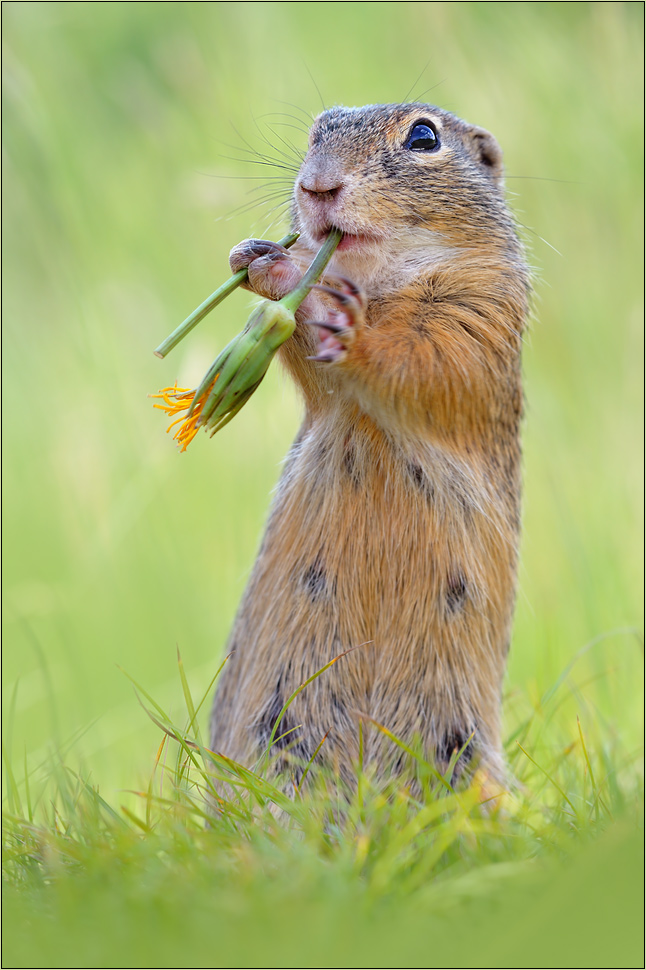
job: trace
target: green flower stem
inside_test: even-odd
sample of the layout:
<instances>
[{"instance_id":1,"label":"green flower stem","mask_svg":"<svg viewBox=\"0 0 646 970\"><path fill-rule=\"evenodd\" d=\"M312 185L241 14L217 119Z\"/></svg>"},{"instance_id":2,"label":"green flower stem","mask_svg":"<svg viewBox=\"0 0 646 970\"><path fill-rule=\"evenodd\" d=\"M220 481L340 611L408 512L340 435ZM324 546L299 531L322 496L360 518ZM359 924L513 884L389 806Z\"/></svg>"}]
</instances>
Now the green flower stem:
<instances>
[{"instance_id":1,"label":"green flower stem","mask_svg":"<svg viewBox=\"0 0 646 970\"><path fill-rule=\"evenodd\" d=\"M163 359L208 313L247 279L247 268L239 271L225 282L181 323L154 351L155 356ZM298 238L299 233L291 233L280 240L278 244L288 248L293 245Z\"/></svg>"},{"instance_id":2,"label":"green flower stem","mask_svg":"<svg viewBox=\"0 0 646 970\"><path fill-rule=\"evenodd\" d=\"M326 239L296 288L279 302L283 306L294 313L320 278L341 240L342 232L334 227L329 233Z\"/></svg>"},{"instance_id":3,"label":"green flower stem","mask_svg":"<svg viewBox=\"0 0 646 970\"><path fill-rule=\"evenodd\" d=\"M228 344L212 364L194 395L187 415L189 419L201 403L196 426L205 428L212 435L230 421L250 398L262 381L277 350L293 333L296 326L295 312L323 273L342 237L342 232L332 229L296 288L280 301L263 300L252 312L243 331ZM159 349L159 357L177 343L212 307L238 284L242 270L192 314ZM297 239L295 235L286 239L290 244Z\"/></svg>"},{"instance_id":4,"label":"green flower stem","mask_svg":"<svg viewBox=\"0 0 646 970\"><path fill-rule=\"evenodd\" d=\"M243 331L225 348L211 367L195 395L189 413L189 417L213 380L217 376L203 406L197 423L213 433L224 425L223 419L241 408L260 384L277 350L292 334L296 326L295 311L321 276L340 241L342 234L333 228L295 289L280 301L264 300L252 313Z\"/></svg>"}]
</instances>

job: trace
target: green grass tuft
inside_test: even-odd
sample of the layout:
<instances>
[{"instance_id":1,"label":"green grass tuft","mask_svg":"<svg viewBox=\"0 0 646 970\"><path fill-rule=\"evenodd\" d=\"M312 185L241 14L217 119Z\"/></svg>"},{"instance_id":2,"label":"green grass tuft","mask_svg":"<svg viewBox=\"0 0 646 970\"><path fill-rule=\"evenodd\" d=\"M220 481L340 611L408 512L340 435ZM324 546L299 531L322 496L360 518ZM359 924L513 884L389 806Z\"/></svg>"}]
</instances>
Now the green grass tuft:
<instances>
[{"instance_id":1,"label":"green grass tuft","mask_svg":"<svg viewBox=\"0 0 646 970\"><path fill-rule=\"evenodd\" d=\"M10 966L430 966L568 966L563 953L577 954L578 965L596 965L600 952L612 953L617 965L633 966L641 944L638 911L640 894L641 792L634 770L617 771L626 756L596 730L586 739L579 720L574 740L561 739L550 760L528 740L517 765L517 783L510 792L485 802L477 777L469 787L456 789L409 746L389 735L410 757L410 779L379 780L359 768L355 786L350 793L314 767L311 787L300 791L295 777L276 780L268 773L271 749L254 772L203 746L196 716L212 689L195 703L178 653L178 667L187 716L178 725L142 687L146 713L162 734L148 785L128 805L110 806L85 774L71 770L59 756L38 777L17 780L12 764L6 759L7 799L4 834L6 901L12 918L6 922L5 956ZM542 715L548 723L559 694L554 690ZM602 908L606 916L597 924L590 922L590 911Z\"/></svg>"}]
</instances>

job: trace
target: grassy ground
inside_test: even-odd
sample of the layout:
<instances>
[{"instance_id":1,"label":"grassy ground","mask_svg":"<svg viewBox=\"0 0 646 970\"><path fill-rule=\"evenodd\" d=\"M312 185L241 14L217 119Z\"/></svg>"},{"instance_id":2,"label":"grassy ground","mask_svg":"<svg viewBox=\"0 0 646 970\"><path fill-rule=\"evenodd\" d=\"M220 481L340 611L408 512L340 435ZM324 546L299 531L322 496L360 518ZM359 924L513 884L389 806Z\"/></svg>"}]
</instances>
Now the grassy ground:
<instances>
[{"instance_id":1,"label":"grassy ground","mask_svg":"<svg viewBox=\"0 0 646 970\"><path fill-rule=\"evenodd\" d=\"M264 771L248 772L203 749L186 680L187 723L176 726L149 696L143 702L168 740L159 747L157 768L133 809L114 810L85 780L61 764L53 766L46 795L56 792L55 805L38 804L43 787L20 789L9 775L5 847L7 940L5 966L176 967L415 967L442 966L639 967L641 954L643 831L633 772L619 769L621 753L580 732L578 745L567 745L547 768L538 765L525 748L531 725L520 727L519 793L501 810L496 799L483 811L477 786L458 793L419 758L409 758L423 793L416 798L401 782L384 787L359 771L356 791L343 803L334 784L290 799L264 779ZM205 795L215 800L217 812L206 827ZM548 723L554 700L546 699L543 711Z\"/></svg>"},{"instance_id":2,"label":"grassy ground","mask_svg":"<svg viewBox=\"0 0 646 970\"><path fill-rule=\"evenodd\" d=\"M282 4L38 4L4 3L4 410L5 748L15 781L6 809L15 821L8 826L6 966L82 966L452 965L520 966L581 966L584 954L629 957L634 896L630 862L636 851L641 733L641 265L642 4ZM510 196L536 268L536 316L526 350L525 504L521 586L506 692L505 717L510 762L525 786L508 819L483 822L467 800L440 825L414 803L369 792L341 832L317 823L326 805L308 803L286 832L254 817L204 832L196 816L155 804L145 833L120 807L146 822L146 808L131 789L147 789L161 734L136 703L124 667L181 726L185 701L175 659L179 644L192 693L200 697L213 677L253 557L280 461L298 424L298 402L274 368L253 401L213 443L204 437L179 457L145 394L175 380L192 385L247 316L248 299L236 294L163 363L151 349L226 276L229 246L246 235L284 232L271 170L244 160L246 145L276 155L264 141L287 137L303 148L302 118L320 110L318 87L325 104L400 100L412 91L494 131L505 150ZM85 787L77 799L61 780L80 777L97 788L120 822Z\"/></svg>"}]
</instances>

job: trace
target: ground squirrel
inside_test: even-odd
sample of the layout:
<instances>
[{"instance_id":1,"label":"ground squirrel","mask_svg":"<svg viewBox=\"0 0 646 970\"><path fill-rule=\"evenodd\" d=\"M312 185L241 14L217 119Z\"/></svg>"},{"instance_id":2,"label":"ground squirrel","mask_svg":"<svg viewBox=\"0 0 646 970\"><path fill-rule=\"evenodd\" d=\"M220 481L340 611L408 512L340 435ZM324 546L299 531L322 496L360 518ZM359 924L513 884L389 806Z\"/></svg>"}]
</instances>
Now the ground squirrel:
<instances>
[{"instance_id":1,"label":"ground squirrel","mask_svg":"<svg viewBox=\"0 0 646 970\"><path fill-rule=\"evenodd\" d=\"M303 396L306 416L286 461L257 559L234 625L212 713L211 740L214 749L249 766L263 749L289 693L336 655L356 647L301 693L283 718L278 735L300 725L273 749L297 776L327 731L318 759L349 782L356 773L359 716L368 715L407 742L415 739L440 769L446 769L453 751L464 748L455 777L479 764L497 783L505 780L500 728L501 687L510 637L516 582L520 492L521 340L527 314L528 272L519 240L503 195L501 150L490 133L424 103L328 109L314 121L293 194L292 223L301 236L293 251L262 240L248 240L232 249L231 270L249 267L249 289L275 300L291 290L332 226L344 232L322 287L311 293L297 313L297 329L279 353ZM401 769L396 748L366 721L363 764L385 774Z\"/></svg>"}]
</instances>

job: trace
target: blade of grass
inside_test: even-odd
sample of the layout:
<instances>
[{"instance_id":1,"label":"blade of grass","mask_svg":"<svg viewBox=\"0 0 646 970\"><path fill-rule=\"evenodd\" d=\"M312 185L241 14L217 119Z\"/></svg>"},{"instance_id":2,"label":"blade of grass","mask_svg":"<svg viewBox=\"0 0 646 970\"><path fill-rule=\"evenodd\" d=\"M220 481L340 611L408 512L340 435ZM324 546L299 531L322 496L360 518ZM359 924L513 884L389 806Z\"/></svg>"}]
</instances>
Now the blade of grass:
<instances>
[{"instance_id":1,"label":"blade of grass","mask_svg":"<svg viewBox=\"0 0 646 970\"><path fill-rule=\"evenodd\" d=\"M22 807L18 789L7 751L3 741L2 746L2 754L5 766L5 775L7 783L7 796L9 804L9 811L13 814L22 814Z\"/></svg>"},{"instance_id":2,"label":"blade of grass","mask_svg":"<svg viewBox=\"0 0 646 970\"><path fill-rule=\"evenodd\" d=\"M329 731L327 731L317 746L313 754L309 760L303 772L300 783L296 789L297 792L300 796L305 779L312 766L315 759L322 747L328 736Z\"/></svg>"},{"instance_id":3,"label":"blade of grass","mask_svg":"<svg viewBox=\"0 0 646 970\"><path fill-rule=\"evenodd\" d=\"M120 825L128 828L128 826L117 812L102 797L97 790L71 768L65 767L69 774L78 782L78 798L84 793L88 795L89 799L98 805L106 814Z\"/></svg>"},{"instance_id":4,"label":"blade of grass","mask_svg":"<svg viewBox=\"0 0 646 970\"><path fill-rule=\"evenodd\" d=\"M201 741L199 727L196 722L196 711L186 676L183 663L180 652L179 647L177 647L177 660L182 688L189 716L189 723L186 734L193 728L195 731L195 735L198 742Z\"/></svg>"},{"instance_id":5,"label":"blade of grass","mask_svg":"<svg viewBox=\"0 0 646 970\"><path fill-rule=\"evenodd\" d=\"M457 748L452 752L447 770L444 774L445 780L450 783L451 781L454 769L460 758L474 738L476 732L474 730L459 750Z\"/></svg>"},{"instance_id":6,"label":"blade of grass","mask_svg":"<svg viewBox=\"0 0 646 970\"><path fill-rule=\"evenodd\" d=\"M27 768L27 749L25 743L24 750L24 775L25 795L27 806L27 816L30 823L33 821L33 810L31 802L29 779L29 774Z\"/></svg>"},{"instance_id":7,"label":"blade of grass","mask_svg":"<svg viewBox=\"0 0 646 970\"><path fill-rule=\"evenodd\" d=\"M595 814L595 820L599 822L599 805L597 788L594 774L588 753L579 717L577 714L577 723L578 731L585 760L588 770L592 787L593 803L593 807Z\"/></svg>"},{"instance_id":8,"label":"blade of grass","mask_svg":"<svg viewBox=\"0 0 646 970\"><path fill-rule=\"evenodd\" d=\"M210 698L212 689L224 666L231 656L231 652L225 656L225 657L205 691L195 711L195 718L198 715L206 699ZM189 730L192 728L192 724L189 724Z\"/></svg>"},{"instance_id":9,"label":"blade of grass","mask_svg":"<svg viewBox=\"0 0 646 970\"><path fill-rule=\"evenodd\" d=\"M149 826L125 805L121 805L121 810L128 819L132 822L146 834L150 834L151 830Z\"/></svg>"},{"instance_id":10,"label":"blade of grass","mask_svg":"<svg viewBox=\"0 0 646 970\"><path fill-rule=\"evenodd\" d=\"M532 764L534 764L543 774L553 786L561 795L573 811L575 817L578 818L579 814L570 800L564 791L544 768L534 760L518 741L516 743L521 750Z\"/></svg>"},{"instance_id":11,"label":"blade of grass","mask_svg":"<svg viewBox=\"0 0 646 970\"><path fill-rule=\"evenodd\" d=\"M168 743L168 736L164 734L157 751L153 768L148 786L148 795L146 807L146 823L150 828L151 824L151 801L153 794L153 789L155 777L165 747ZM160 780L160 794L161 794L163 782L163 771Z\"/></svg>"},{"instance_id":12,"label":"blade of grass","mask_svg":"<svg viewBox=\"0 0 646 970\"><path fill-rule=\"evenodd\" d=\"M161 716L171 723L171 719L161 707L157 703L148 692L139 685L121 666L117 664L117 669L129 679L136 689L135 694L137 690L148 700ZM138 699L140 704L142 702Z\"/></svg>"},{"instance_id":13,"label":"blade of grass","mask_svg":"<svg viewBox=\"0 0 646 970\"><path fill-rule=\"evenodd\" d=\"M17 678L12 691L11 699L9 705L9 710L4 731L5 742L6 746L7 757L10 759L13 745L13 729L15 721L15 714L18 690L20 678Z\"/></svg>"},{"instance_id":14,"label":"blade of grass","mask_svg":"<svg viewBox=\"0 0 646 970\"><path fill-rule=\"evenodd\" d=\"M371 716L361 712L360 716L374 724L374 726L398 747L410 755L413 760L424 766L443 787L451 794L455 794L453 787L434 765L424 759L416 752L402 741L387 728Z\"/></svg>"},{"instance_id":15,"label":"blade of grass","mask_svg":"<svg viewBox=\"0 0 646 970\"><path fill-rule=\"evenodd\" d=\"M187 739L173 726L167 727L158 720L143 704L140 698L136 695L139 704L156 726L179 744L183 748L197 770L209 786L211 782L210 773L201 768L194 756L193 751L199 751L204 761L209 760L216 764L221 761L238 779L226 778L226 784L241 784L251 792L258 795L262 798L271 800L281 807L287 810L293 804L276 788L267 781L226 756L212 751L200 744Z\"/></svg>"},{"instance_id":16,"label":"blade of grass","mask_svg":"<svg viewBox=\"0 0 646 970\"><path fill-rule=\"evenodd\" d=\"M366 643L361 644L356 647L352 647L345 651L335 657L302 683L290 696L280 712L274 724L266 749L261 756L257 763L259 765L266 760L268 754L274 742L277 730L283 717L291 704L300 693L311 683L334 665L338 661L360 647L372 641L366 641Z\"/></svg>"}]
</instances>

